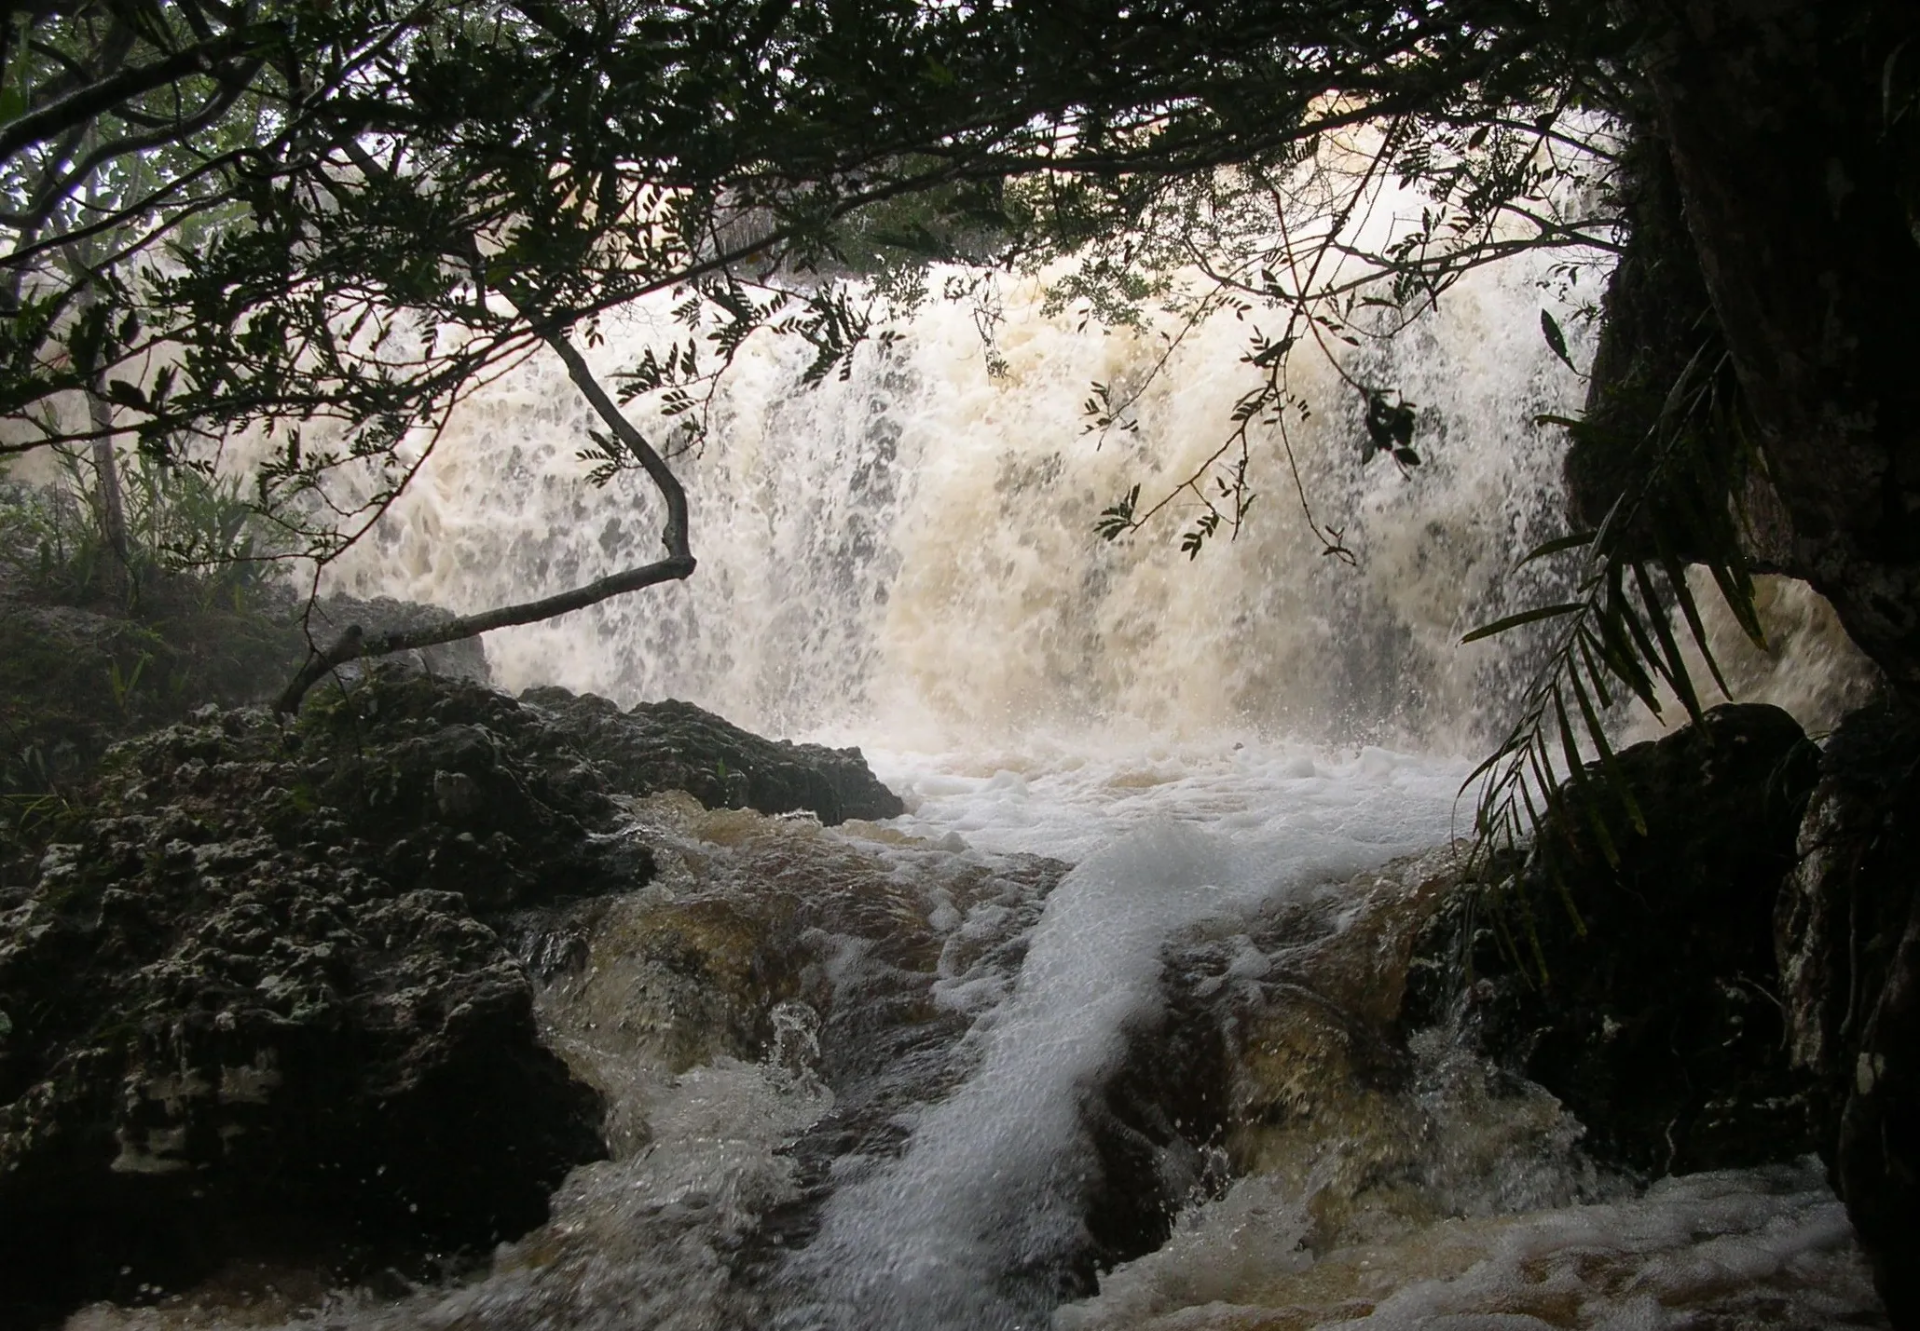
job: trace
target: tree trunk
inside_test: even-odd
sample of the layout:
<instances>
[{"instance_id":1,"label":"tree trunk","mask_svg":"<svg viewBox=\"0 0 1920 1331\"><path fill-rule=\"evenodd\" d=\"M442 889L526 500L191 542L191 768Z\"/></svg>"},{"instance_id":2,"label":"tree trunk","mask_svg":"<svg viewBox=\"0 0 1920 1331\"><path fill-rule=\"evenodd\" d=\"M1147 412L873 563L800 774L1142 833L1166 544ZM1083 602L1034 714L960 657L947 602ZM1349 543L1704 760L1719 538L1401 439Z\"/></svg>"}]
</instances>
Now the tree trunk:
<instances>
[{"instance_id":1,"label":"tree trunk","mask_svg":"<svg viewBox=\"0 0 1920 1331\"><path fill-rule=\"evenodd\" d=\"M103 592L122 608L129 606L136 591L132 574L130 545L115 449L110 433L113 427L112 407L97 386L87 394L90 421L95 431L104 433L91 445L96 480L93 498L97 522L105 549L101 579Z\"/></svg>"}]
</instances>

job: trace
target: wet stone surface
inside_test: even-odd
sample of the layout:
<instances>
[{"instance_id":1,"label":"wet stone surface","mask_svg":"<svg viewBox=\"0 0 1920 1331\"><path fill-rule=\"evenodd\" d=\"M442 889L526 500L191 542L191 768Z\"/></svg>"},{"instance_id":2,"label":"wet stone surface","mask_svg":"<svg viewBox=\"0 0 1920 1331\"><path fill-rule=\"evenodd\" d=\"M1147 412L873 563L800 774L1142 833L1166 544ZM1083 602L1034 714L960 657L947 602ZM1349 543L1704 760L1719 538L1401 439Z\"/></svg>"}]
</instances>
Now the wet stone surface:
<instances>
[{"instance_id":1,"label":"wet stone surface","mask_svg":"<svg viewBox=\"0 0 1920 1331\"><path fill-rule=\"evenodd\" d=\"M81 1299L178 1288L235 1259L316 1263L349 1277L393 1263L424 1273L438 1255L474 1254L539 1224L568 1169L606 1154L605 1098L550 1050L535 1015L535 981L578 970L609 901L651 880L655 857L622 808L628 794L545 713L473 683L383 669L338 690L316 690L292 727L260 711L212 710L114 749L93 786L30 841L10 842L0 913L0 1228L9 1324L35 1325ZM659 921L643 954L673 1015L655 1032L661 1052L677 1067L764 1048L775 1034L770 1012L799 982L787 968L795 926L770 932L720 905L693 903ZM719 995L711 1012L686 1008L694 991Z\"/></svg>"}]
</instances>

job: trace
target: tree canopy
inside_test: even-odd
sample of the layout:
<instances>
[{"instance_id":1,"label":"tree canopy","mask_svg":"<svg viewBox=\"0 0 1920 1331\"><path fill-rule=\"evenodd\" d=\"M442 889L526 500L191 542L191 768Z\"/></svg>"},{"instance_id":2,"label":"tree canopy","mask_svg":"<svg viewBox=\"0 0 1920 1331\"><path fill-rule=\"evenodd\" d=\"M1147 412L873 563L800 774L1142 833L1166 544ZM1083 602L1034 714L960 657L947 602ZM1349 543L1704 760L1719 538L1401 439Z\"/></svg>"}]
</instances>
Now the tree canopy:
<instances>
[{"instance_id":1,"label":"tree canopy","mask_svg":"<svg viewBox=\"0 0 1920 1331\"><path fill-rule=\"evenodd\" d=\"M1608 681L1651 700L1661 678L1697 710L1677 652L1660 635L1686 559L1707 561L1736 603L1754 561L1811 577L1898 682L1920 678L1920 559L1902 525L1911 348L1878 297L1915 285L1916 129L1914 15L1899 5L1443 0L1421 5L1290 0L933 4L920 0L338 2L88 0L16 11L4 33L0 137L0 453L126 437L155 458L190 466L239 429L270 441L252 489L294 550L323 562L357 538L406 484L455 400L540 347L559 353L607 426L594 445L595 478L641 468L666 497L665 558L598 584L601 595L688 575L695 565L672 456L700 438L708 392L749 333L767 325L814 345L814 377L831 373L874 328L875 301L917 295L915 265L946 256L1004 263L1077 256L1063 289L1118 319L1183 266L1204 275L1189 312L1238 301L1280 312L1248 357L1254 376L1211 463L1179 486L1205 503L1187 552L1245 517L1248 423L1284 425L1293 348L1349 336L1356 309L1404 310L1435 299L1464 270L1539 245L1626 256L1620 270L1654 294L1608 308L1688 307L1657 339L1617 332L1575 442L1617 458L1576 537L1599 561L1585 598L1533 616L1571 619L1561 666L1604 707ZM682 328L604 390L575 345L609 308L672 291ZM1392 177L1432 199L1420 226L1366 241L1351 225L1370 187ZM1420 460L1409 414L1387 386L1357 381L1372 442L1407 466ZM1131 492L1101 518L1106 536L1135 529L1167 498ZM1572 685L1538 702L1535 742L1586 706ZM618 407L646 393L673 426L649 439ZM325 481L343 463L378 477L345 507ZM1097 426L1124 426L1128 405L1097 384L1089 406ZM1851 468L1812 464L1804 440L1834 432ZM1847 264L1816 281L1791 265L1844 250ZM551 614L584 602L572 594L520 611ZM496 614L460 624L465 633L518 620Z\"/></svg>"}]
</instances>

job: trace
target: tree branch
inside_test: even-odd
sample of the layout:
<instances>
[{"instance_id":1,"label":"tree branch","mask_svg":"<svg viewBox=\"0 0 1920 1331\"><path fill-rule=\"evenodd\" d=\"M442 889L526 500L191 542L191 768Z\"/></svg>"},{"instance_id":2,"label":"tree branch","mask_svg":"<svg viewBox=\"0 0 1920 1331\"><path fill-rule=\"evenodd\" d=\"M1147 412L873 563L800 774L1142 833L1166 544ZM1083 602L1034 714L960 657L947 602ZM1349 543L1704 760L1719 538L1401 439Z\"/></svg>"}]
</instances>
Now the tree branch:
<instances>
[{"instance_id":1,"label":"tree branch","mask_svg":"<svg viewBox=\"0 0 1920 1331\"><path fill-rule=\"evenodd\" d=\"M9 159L26 147L58 135L71 127L89 122L123 102L201 72L221 83L232 81L233 73L219 68L220 63L283 39L284 30L272 23L227 32L214 40L181 50L150 64L121 70L22 115L0 130L0 160Z\"/></svg>"},{"instance_id":2,"label":"tree branch","mask_svg":"<svg viewBox=\"0 0 1920 1331\"><path fill-rule=\"evenodd\" d=\"M433 627L367 638L361 626L351 624L331 648L316 649L274 706L282 716L297 713L305 693L324 676L347 662L458 641L502 628L544 621L644 587L689 578L697 566L688 544L688 508L684 489L664 460L612 401L563 330L537 327L538 334L562 358L573 381L614 434L628 448L660 492L668 511L662 538L667 557L552 596L464 616Z\"/></svg>"}]
</instances>

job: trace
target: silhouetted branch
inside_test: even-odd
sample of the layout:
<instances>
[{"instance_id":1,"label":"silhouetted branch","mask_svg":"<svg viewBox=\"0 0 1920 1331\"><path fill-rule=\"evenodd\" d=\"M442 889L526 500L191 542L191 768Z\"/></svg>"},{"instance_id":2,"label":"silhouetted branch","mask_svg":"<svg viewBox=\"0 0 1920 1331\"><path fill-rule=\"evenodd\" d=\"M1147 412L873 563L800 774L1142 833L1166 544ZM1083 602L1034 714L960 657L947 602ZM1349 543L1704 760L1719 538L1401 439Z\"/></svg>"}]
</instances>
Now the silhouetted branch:
<instances>
[{"instance_id":1,"label":"silhouetted branch","mask_svg":"<svg viewBox=\"0 0 1920 1331\"><path fill-rule=\"evenodd\" d=\"M296 713L306 692L326 674L353 660L415 650L478 636L496 629L544 621L632 591L689 577L697 567L688 545L688 508L684 489L666 463L612 401L563 331L543 329L540 334L566 364L570 377L612 432L633 454L661 494L668 512L662 538L669 554L663 559L615 574L556 595L460 617L436 626L368 638L360 626L352 624L329 649L316 649L274 706L283 715Z\"/></svg>"}]
</instances>

